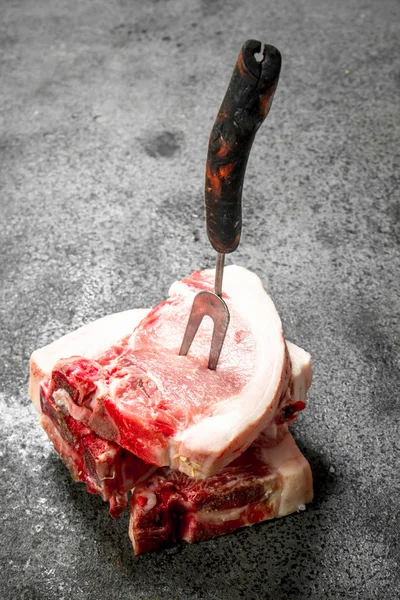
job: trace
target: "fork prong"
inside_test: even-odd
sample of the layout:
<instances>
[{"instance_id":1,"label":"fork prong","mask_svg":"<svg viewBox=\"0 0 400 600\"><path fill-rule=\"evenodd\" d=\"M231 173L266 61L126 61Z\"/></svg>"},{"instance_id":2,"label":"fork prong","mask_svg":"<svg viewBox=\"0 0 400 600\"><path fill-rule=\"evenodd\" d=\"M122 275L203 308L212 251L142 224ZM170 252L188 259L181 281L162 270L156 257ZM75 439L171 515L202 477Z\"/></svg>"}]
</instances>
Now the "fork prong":
<instances>
[{"instance_id":1,"label":"fork prong","mask_svg":"<svg viewBox=\"0 0 400 600\"><path fill-rule=\"evenodd\" d=\"M194 301L185 331L183 339L179 353L179 355L187 355L191 345L200 325L204 315L196 309Z\"/></svg>"},{"instance_id":2,"label":"fork prong","mask_svg":"<svg viewBox=\"0 0 400 600\"><path fill-rule=\"evenodd\" d=\"M188 352L204 316L208 316L212 318L213 322L213 331L209 359L208 368L215 370L216 368L229 323L230 318L228 309L223 299L209 291L201 291L195 296L183 339L179 353L181 355L186 355Z\"/></svg>"},{"instance_id":3,"label":"fork prong","mask_svg":"<svg viewBox=\"0 0 400 600\"><path fill-rule=\"evenodd\" d=\"M216 369L228 327L230 318L229 312L224 312L220 311L218 317L213 319L214 324L210 352L209 357L208 368L212 370Z\"/></svg>"}]
</instances>

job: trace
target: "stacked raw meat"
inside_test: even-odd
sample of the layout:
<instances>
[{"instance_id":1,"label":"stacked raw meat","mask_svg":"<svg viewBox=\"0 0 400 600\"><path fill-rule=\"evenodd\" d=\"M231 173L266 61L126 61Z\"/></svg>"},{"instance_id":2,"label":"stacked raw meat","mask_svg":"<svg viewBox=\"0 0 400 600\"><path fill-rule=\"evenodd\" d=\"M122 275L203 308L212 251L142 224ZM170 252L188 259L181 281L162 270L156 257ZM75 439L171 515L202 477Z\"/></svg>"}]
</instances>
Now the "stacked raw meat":
<instances>
[{"instance_id":1,"label":"stacked raw meat","mask_svg":"<svg viewBox=\"0 0 400 600\"><path fill-rule=\"evenodd\" d=\"M33 353L31 360L30 394L35 405L42 414L41 423L74 479L85 483L90 493L97 493L110 503L110 514L118 517L128 504L128 494L132 489L130 534L136 554L163 547L181 539L191 542L230 532L240 527L291 513L312 499L312 479L309 465L298 449L287 427L305 406L306 393L311 382L310 355L294 345L284 341L280 319L273 304L256 276L243 268L233 266L225 269L223 296L230 310L231 320L217 370L211 372L207 367L212 323L205 318L187 357L179 356L179 349L194 295L201 289L213 289L214 271L195 272L187 279L172 285L169 299L150 311L136 310L109 316L84 327Z\"/></svg>"}]
</instances>

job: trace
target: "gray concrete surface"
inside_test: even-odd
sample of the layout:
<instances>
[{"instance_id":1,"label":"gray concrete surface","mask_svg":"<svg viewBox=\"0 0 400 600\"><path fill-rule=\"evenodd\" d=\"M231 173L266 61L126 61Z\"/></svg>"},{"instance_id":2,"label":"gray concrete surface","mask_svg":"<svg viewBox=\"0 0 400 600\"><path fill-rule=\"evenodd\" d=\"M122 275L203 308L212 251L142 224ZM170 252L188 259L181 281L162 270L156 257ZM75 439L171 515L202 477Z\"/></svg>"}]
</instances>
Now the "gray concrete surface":
<instances>
[{"instance_id":1,"label":"gray concrete surface","mask_svg":"<svg viewBox=\"0 0 400 600\"><path fill-rule=\"evenodd\" d=\"M1 296L0 463L0 597L9 600L95 599L238 600L336 599L389 600L400 597L399 370L399 180L400 6L397 0L210 1L67 0L3 0L0 4L0 148L1 152L0 241ZM242 42L251 37L276 45L283 54L283 72L270 116L259 133L250 160L244 195L244 230L240 248L230 259L259 273L282 315L287 337L312 352L315 375L308 408L295 426L295 435L311 463L315 480L315 501L306 512L197 545L180 547L134 559L127 535L127 518L112 522L103 503L72 482L43 433L27 396L28 356L36 348L100 315L133 307L152 305L165 297L170 282L199 267L212 266L214 257L204 231L202 188L208 135Z\"/></svg>"}]
</instances>

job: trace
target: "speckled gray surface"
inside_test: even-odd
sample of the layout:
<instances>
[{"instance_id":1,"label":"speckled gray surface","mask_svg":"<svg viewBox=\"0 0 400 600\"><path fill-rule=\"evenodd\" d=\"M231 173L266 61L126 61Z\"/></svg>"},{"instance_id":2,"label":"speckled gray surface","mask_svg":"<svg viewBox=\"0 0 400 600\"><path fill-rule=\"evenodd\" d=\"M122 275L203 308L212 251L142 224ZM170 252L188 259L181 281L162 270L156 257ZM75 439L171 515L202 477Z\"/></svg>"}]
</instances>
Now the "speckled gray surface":
<instances>
[{"instance_id":1,"label":"speckled gray surface","mask_svg":"<svg viewBox=\"0 0 400 600\"><path fill-rule=\"evenodd\" d=\"M399 274L400 6L397 0L309 0L273 2L213 0L117 1L13 0L0 2L0 152L1 380L0 597L6 599L230 599L392 599L400 597L399 370ZM281 79L270 116L260 131L249 165L244 197L244 231L240 248L230 259L259 273L279 309L287 337L312 352L315 375L308 408L295 426L295 435L313 467L316 499L306 512L211 541L134 559L127 535L127 518L112 521L103 502L72 482L48 442L26 393L30 351L96 317L119 310L151 305L165 297L170 282L199 267L211 266L214 258L204 232L202 190L207 138L241 43L251 36L279 46L284 58Z\"/></svg>"}]
</instances>

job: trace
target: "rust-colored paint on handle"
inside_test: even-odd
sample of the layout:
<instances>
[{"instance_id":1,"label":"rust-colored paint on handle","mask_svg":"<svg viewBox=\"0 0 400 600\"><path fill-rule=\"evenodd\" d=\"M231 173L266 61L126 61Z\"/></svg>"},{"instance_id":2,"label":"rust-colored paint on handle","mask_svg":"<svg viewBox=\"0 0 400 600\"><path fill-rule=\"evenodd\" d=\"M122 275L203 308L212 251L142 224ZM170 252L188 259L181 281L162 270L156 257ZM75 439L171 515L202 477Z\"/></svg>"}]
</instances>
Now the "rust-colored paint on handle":
<instances>
[{"instance_id":1,"label":"rust-colored paint on handle","mask_svg":"<svg viewBox=\"0 0 400 600\"><path fill-rule=\"evenodd\" d=\"M261 41L249 40L242 47L235 66L228 89L220 108L210 136L206 169L205 196L207 228L208 237L214 249L221 253L232 253L239 244L241 232L241 201L244 177L249 155L256 132L269 112L279 77L281 65L281 54L274 46L264 45L262 61L258 62L254 56L262 49Z\"/></svg>"}]
</instances>

